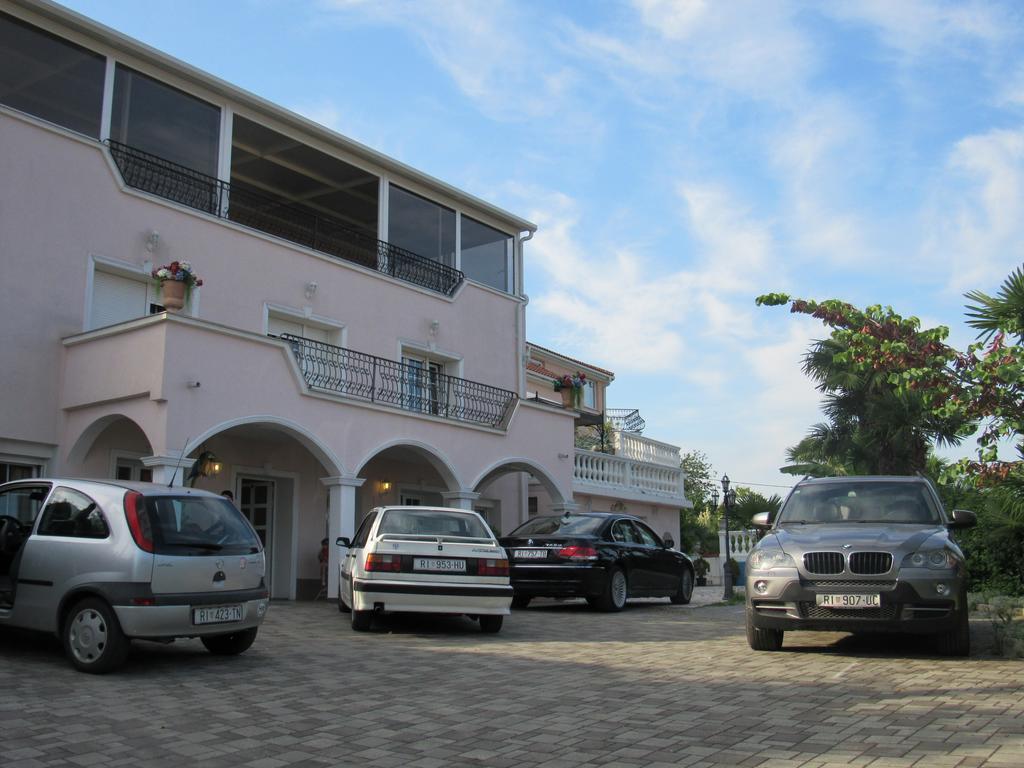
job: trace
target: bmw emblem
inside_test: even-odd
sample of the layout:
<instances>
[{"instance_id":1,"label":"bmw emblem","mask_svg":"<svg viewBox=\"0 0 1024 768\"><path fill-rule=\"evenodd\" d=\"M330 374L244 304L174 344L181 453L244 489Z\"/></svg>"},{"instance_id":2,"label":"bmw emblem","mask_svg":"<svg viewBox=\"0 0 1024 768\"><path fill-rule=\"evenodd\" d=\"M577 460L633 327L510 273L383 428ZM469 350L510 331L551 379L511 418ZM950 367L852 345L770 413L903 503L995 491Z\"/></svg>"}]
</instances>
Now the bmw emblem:
<instances>
[{"instance_id":1,"label":"bmw emblem","mask_svg":"<svg viewBox=\"0 0 1024 768\"><path fill-rule=\"evenodd\" d=\"M531 538L532 539L528 539L527 545L531 547L534 543L533 539Z\"/></svg>"},{"instance_id":2,"label":"bmw emblem","mask_svg":"<svg viewBox=\"0 0 1024 768\"><path fill-rule=\"evenodd\" d=\"M853 546L850 544L843 544L842 547L844 550L848 550Z\"/></svg>"}]
</instances>

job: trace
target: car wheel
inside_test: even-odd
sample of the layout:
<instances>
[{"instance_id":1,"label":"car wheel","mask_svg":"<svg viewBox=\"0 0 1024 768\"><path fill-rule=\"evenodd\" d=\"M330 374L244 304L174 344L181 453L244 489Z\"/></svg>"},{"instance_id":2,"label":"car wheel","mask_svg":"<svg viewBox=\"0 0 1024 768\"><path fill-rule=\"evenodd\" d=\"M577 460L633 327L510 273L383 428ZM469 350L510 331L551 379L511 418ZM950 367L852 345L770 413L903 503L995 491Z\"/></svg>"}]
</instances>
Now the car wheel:
<instances>
[{"instance_id":1,"label":"car wheel","mask_svg":"<svg viewBox=\"0 0 1024 768\"><path fill-rule=\"evenodd\" d=\"M82 672L100 674L110 671L123 663L129 651L130 641L123 633L112 608L105 602L97 598L87 598L75 604L69 613L63 626L62 637L65 652L72 665Z\"/></svg>"},{"instance_id":2,"label":"car wheel","mask_svg":"<svg viewBox=\"0 0 1024 768\"><path fill-rule=\"evenodd\" d=\"M694 581L692 573L687 568L681 576L679 582L679 588L676 594L671 596L670 599L673 604L678 604L682 605L690 603L694 586Z\"/></svg>"},{"instance_id":3,"label":"car wheel","mask_svg":"<svg viewBox=\"0 0 1024 768\"><path fill-rule=\"evenodd\" d=\"M531 601L532 597L528 595L514 595L511 602L511 607L514 609L523 609L527 608Z\"/></svg>"},{"instance_id":4,"label":"car wheel","mask_svg":"<svg viewBox=\"0 0 1024 768\"><path fill-rule=\"evenodd\" d=\"M204 636L199 639L208 651L216 655L238 655L249 649L257 637L257 627L226 634Z\"/></svg>"},{"instance_id":5,"label":"car wheel","mask_svg":"<svg viewBox=\"0 0 1024 768\"><path fill-rule=\"evenodd\" d=\"M341 580L339 578L338 595L338 600L337 600L339 612L344 613L349 613L351 610L349 606L344 602L342 594Z\"/></svg>"},{"instance_id":6,"label":"car wheel","mask_svg":"<svg viewBox=\"0 0 1024 768\"><path fill-rule=\"evenodd\" d=\"M503 615L483 615L479 617L480 628L483 633L495 633L499 632L503 624Z\"/></svg>"},{"instance_id":7,"label":"car wheel","mask_svg":"<svg viewBox=\"0 0 1024 768\"><path fill-rule=\"evenodd\" d=\"M753 625L751 609L748 607L746 611L746 632L748 643L751 649L759 651L777 651L781 649L783 644L784 630L759 628Z\"/></svg>"},{"instance_id":8,"label":"car wheel","mask_svg":"<svg viewBox=\"0 0 1024 768\"><path fill-rule=\"evenodd\" d=\"M628 581L625 573L621 568L615 567L609 571L604 591L598 600L598 606L602 611L614 612L621 611L625 606L628 595Z\"/></svg>"},{"instance_id":9,"label":"car wheel","mask_svg":"<svg viewBox=\"0 0 1024 768\"><path fill-rule=\"evenodd\" d=\"M354 631L367 631L371 628L373 615L372 611L357 610L353 609L350 611L351 617L351 624Z\"/></svg>"},{"instance_id":10,"label":"car wheel","mask_svg":"<svg viewBox=\"0 0 1024 768\"><path fill-rule=\"evenodd\" d=\"M949 632L936 636L937 651L944 656L962 657L970 656L970 628L966 604L964 600L963 607L957 616L955 628Z\"/></svg>"}]
</instances>

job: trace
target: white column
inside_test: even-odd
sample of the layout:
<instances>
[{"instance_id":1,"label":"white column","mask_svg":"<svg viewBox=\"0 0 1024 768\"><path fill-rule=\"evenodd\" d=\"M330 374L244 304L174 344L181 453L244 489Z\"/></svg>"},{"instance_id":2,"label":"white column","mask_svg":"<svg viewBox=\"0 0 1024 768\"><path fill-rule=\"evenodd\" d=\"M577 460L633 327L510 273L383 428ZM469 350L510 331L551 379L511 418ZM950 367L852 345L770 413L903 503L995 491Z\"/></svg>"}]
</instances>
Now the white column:
<instances>
[{"instance_id":1,"label":"white column","mask_svg":"<svg viewBox=\"0 0 1024 768\"><path fill-rule=\"evenodd\" d=\"M338 574L340 559L340 548L335 543L339 535L351 539L355 533L356 489L363 485L366 479L352 476L321 477L321 482L328 488L329 494L328 519L328 575L327 598L335 598L338 593Z\"/></svg>"},{"instance_id":2,"label":"white column","mask_svg":"<svg viewBox=\"0 0 1024 768\"><path fill-rule=\"evenodd\" d=\"M473 510L473 504L480 496L480 494L467 489L463 489L458 491L442 492L441 494L446 506L454 508L469 510Z\"/></svg>"},{"instance_id":3,"label":"white column","mask_svg":"<svg viewBox=\"0 0 1024 768\"><path fill-rule=\"evenodd\" d=\"M182 486L195 459L179 454L174 456L164 455L156 455L141 458L141 463L152 471L152 483L169 486Z\"/></svg>"}]
</instances>

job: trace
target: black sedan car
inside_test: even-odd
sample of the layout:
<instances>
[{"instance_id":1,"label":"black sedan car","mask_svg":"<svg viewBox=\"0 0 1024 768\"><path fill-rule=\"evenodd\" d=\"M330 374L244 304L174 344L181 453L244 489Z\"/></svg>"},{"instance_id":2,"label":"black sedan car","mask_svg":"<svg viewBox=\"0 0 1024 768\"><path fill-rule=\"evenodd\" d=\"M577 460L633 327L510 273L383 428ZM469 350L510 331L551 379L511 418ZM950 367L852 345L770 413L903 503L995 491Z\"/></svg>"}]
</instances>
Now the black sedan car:
<instances>
[{"instance_id":1,"label":"black sedan car","mask_svg":"<svg viewBox=\"0 0 1024 768\"><path fill-rule=\"evenodd\" d=\"M604 513L580 513L561 516L539 516L531 519L499 540L509 555L514 608L525 608L533 597L584 597L592 606L608 611L620 611L630 597L669 597L673 603L684 604L690 601L694 583L694 572L691 559L675 549L671 537L660 538L642 520L628 515Z\"/></svg>"}]
</instances>

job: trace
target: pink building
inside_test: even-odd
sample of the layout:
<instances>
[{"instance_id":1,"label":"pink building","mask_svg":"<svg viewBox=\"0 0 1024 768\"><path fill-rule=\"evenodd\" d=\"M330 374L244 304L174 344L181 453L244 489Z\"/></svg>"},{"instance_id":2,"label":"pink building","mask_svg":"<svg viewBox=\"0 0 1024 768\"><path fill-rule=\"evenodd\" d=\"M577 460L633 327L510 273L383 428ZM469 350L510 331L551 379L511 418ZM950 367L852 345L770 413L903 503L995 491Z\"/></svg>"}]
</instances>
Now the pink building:
<instances>
[{"instance_id":1,"label":"pink building","mask_svg":"<svg viewBox=\"0 0 1024 768\"><path fill-rule=\"evenodd\" d=\"M382 503L437 504L479 509L497 530L508 531L534 510L608 509L618 501L649 517L675 506L675 526L653 522L678 537L678 510L684 503L676 448L675 495L645 506L637 476L593 470L573 447L577 422L603 412L603 390L577 412L529 396L540 392L525 338L523 247L535 225L70 11L42 0L0 0L0 256L5 363L0 372L0 481L39 474L110 477L180 484L201 453L210 459L196 485L212 490L230 489L267 544L272 597L293 599L317 593L319 540L352 533L365 511ZM180 312L166 311L153 268L186 259L203 279ZM337 592L332 561L328 594ZM636 453L632 467L653 463Z\"/></svg>"}]
</instances>

